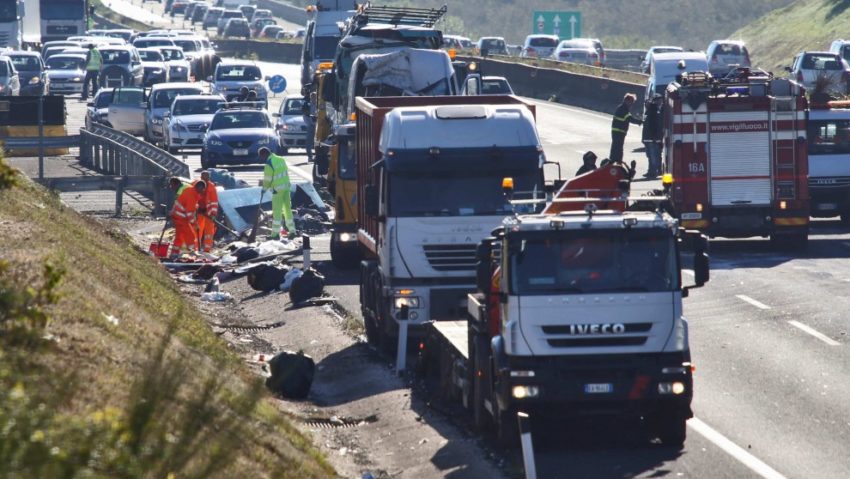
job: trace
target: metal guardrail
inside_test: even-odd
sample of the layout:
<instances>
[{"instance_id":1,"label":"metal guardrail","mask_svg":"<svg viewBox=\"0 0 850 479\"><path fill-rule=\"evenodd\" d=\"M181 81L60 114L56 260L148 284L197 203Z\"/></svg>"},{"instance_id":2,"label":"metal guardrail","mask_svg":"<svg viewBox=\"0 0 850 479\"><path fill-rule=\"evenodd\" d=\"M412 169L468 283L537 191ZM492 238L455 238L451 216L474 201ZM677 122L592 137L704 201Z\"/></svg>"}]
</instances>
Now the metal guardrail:
<instances>
[{"instance_id":1,"label":"metal guardrail","mask_svg":"<svg viewBox=\"0 0 850 479\"><path fill-rule=\"evenodd\" d=\"M90 130L80 129L80 162L104 174L116 175L153 176L168 175L189 178L190 174L189 165L169 153L126 133L102 125L94 124Z\"/></svg>"},{"instance_id":2,"label":"metal guardrail","mask_svg":"<svg viewBox=\"0 0 850 479\"><path fill-rule=\"evenodd\" d=\"M80 140L80 135L66 136L54 137L46 136L41 139L41 144L39 137L12 137L0 139L0 143L5 151L20 149L32 149L39 148L40 144L47 148L69 148L79 146Z\"/></svg>"},{"instance_id":3,"label":"metal guardrail","mask_svg":"<svg viewBox=\"0 0 850 479\"><path fill-rule=\"evenodd\" d=\"M165 214L174 201L174 194L168 187L168 178L164 176L106 176L95 175L91 176L62 177L58 178L46 178L40 182L49 189L64 192L84 192L110 190L116 191L115 202L115 216L121 216L123 205L123 197L125 190L131 190L142 194L153 202L153 209L152 213L156 216Z\"/></svg>"}]
</instances>

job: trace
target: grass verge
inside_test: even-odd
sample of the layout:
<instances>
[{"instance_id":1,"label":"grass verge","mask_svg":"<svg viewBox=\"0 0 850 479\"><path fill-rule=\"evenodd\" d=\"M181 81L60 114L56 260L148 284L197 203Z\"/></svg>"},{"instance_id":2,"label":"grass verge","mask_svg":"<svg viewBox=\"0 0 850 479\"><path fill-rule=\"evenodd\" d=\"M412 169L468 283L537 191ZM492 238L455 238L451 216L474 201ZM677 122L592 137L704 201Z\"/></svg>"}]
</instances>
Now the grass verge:
<instances>
[{"instance_id":1,"label":"grass verge","mask_svg":"<svg viewBox=\"0 0 850 479\"><path fill-rule=\"evenodd\" d=\"M127 236L115 228L70 210L55 196L24 178L11 178L0 159L0 293L0 477L231 477L318 478L336 475L311 442L277 411L260 383L218 337L213 334L198 311L186 299L158 263L138 251Z\"/></svg>"},{"instance_id":2,"label":"grass verge","mask_svg":"<svg viewBox=\"0 0 850 479\"><path fill-rule=\"evenodd\" d=\"M123 25L127 28L131 28L137 31L147 31L152 29L152 26L128 17L121 15L103 4L101 0L92 0L91 6L92 4L95 8L95 13L108 20Z\"/></svg>"},{"instance_id":3,"label":"grass verge","mask_svg":"<svg viewBox=\"0 0 850 479\"><path fill-rule=\"evenodd\" d=\"M828 50L832 41L848 37L847 26L850 21L850 2L839 0L805 0L794 2L786 7L775 10L733 33L729 38L742 39L746 42L754 64L772 72L778 76L786 76L783 67L790 66L795 55L803 50L816 51Z\"/></svg>"}]
</instances>

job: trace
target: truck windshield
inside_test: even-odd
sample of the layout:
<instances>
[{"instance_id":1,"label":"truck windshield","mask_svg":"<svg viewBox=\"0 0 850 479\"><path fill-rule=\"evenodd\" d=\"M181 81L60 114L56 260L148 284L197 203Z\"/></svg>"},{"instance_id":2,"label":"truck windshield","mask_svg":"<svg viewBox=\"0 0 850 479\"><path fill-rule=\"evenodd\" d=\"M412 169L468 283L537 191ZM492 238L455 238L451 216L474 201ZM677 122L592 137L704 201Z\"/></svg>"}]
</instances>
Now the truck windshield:
<instances>
[{"instance_id":1,"label":"truck windshield","mask_svg":"<svg viewBox=\"0 0 850 479\"><path fill-rule=\"evenodd\" d=\"M42 20L80 20L84 18L85 14L85 0L40 0L40 12Z\"/></svg>"},{"instance_id":2,"label":"truck windshield","mask_svg":"<svg viewBox=\"0 0 850 479\"><path fill-rule=\"evenodd\" d=\"M510 277L511 293L520 295L549 294L572 294L632 292L668 292L678 289L677 264L673 237L667 230L637 229L565 231L554 237L551 231L514 238L510 241L517 251L511 254Z\"/></svg>"},{"instance_id":3,"label":"truck windshield","mask_svg":"<svg viewBox=\"0 0 850 479\"><path fill-rule=\"evenodd\" d=\"M316 36L314 39L314 53L313 58L317 60L331 60L335 57L336 48L339 42L340 38L339 36Z\"/></svg>"},{"instance_id":4,"label":"truck windshield","mask_svg":"<svg viewBox=\"0 0 850 479\"><path fill-rule=\"evenodd\" d=\"M424 173L420 172L391 173L389 192L389 215L395 217L468 216L487 216L496 215L505 216L513 211L501 188L502 178L513 177L517 192L530 192L536 188L538 175L536 170L532 172L519 171L459 172L448 173L437 171ZM517 209L518 213L530 213L532 206L524 206Z\"/></svg>"},{"instance_id":5,"label":"truck windshield","mask_svg":"<svg viewBox=\"0 0 850 479\"><path fill-rule=\"evenodd\" d=\"M837 120L815 121L810 120L808 123L808 150L809 154L846 154L850 153L850 120Z\"/></svg>"},{"instance_id":6,"label":"truck windshield","mask_svg":"<svg viewBox=\"0 0 850 479\"><path fill-rule=\"evenodd\" d=\"M8 22L13 21L17 19L17 0L0 0L0 22Z\"/></svg>"}]
</instances>

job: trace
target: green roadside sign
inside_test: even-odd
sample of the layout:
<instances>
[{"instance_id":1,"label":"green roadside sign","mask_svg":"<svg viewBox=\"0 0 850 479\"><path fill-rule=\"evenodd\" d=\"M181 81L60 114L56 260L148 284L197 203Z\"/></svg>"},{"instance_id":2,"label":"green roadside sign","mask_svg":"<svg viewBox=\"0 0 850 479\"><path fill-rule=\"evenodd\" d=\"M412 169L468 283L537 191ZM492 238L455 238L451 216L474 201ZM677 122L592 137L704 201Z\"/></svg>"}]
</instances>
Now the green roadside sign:
<instances>
[{"instance_id":1,"label":"green roadside sign","mask_svg":"<svg viewBox=\"0 0 850 479\"><path fill-rule=\"evenodd\" d=\"M532 34L542 34L557 35L561 40L576 38L582 36L582 25L581 12L577 11L534 11L532 17Z\"/></svg>"}]
</instances>

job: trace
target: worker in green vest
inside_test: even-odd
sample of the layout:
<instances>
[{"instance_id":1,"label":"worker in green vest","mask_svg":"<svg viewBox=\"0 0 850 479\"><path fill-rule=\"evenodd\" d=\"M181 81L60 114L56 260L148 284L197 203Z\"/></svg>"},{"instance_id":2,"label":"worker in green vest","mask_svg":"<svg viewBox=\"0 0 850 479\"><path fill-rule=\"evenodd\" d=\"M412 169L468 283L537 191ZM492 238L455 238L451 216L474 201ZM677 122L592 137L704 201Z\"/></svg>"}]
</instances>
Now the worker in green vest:
<instances>
[{"instance_id":1,"label":"worker in green vest","mask_svg":"<svg viewBox=\"0 0 850 479\"><path fill-rule=\"evenodd\" d=\"M82 100L86 101L88 97L89 87L89 83L91 83L92 96L96 95L98 88L98 78L102 64L103 63L101 54L98 49L94 44L88 44L88 52L86 56L86 72L82 94Z\"/></svg>"},{"instance_id":2,"label":"worker in green vest","mask_svg":"<svg viewBox=\"0 0 850 479\"><path fill-rule=\"evenodd\" d=\"M285 218L285 228L287 235L291 238L295 236L295 227L291 207L291 185L288 172L288 167L284 158L272 153L267 147L261 147L258 153L260 159L265 165L264 169L263 190L272 192L273 221L271 229L270 239L276 239L280 238L282 218Z\"/></svg>"}]
</instances>

